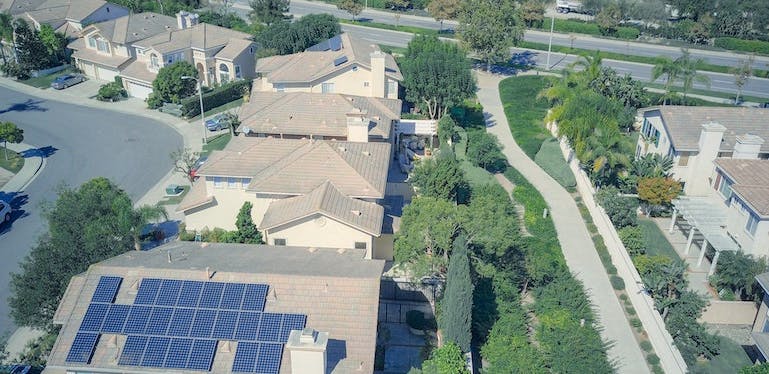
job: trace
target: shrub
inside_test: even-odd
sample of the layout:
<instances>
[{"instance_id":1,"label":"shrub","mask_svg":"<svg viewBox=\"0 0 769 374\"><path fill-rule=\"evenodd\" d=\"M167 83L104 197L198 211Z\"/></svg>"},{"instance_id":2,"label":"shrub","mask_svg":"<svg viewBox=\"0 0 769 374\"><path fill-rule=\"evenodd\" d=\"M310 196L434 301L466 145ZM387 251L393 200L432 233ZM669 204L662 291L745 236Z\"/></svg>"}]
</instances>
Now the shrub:
<instances>
[{"instance_id":1,"label":"shrub","mask_svg":"<svg viewBox=\"0 0 769 374\"><path fill-rule=\"evenodd\" d=\"M147 97L146 102L147 104L149 109L157 109L163 106L163 101L161 97L153 92Z\"/></svg>"},{"instance_id":2,"label":"shrub","mask_svg":"<svg viewBox=\"0 0 769 374\"><path fill-rule=\"evenodd\" d=\"M642 323L639 318L634 317L630 319L631 326L632 326L637 329L643 328L642 327ZM646 341L647 343L649 342L647 341ZM642 343L643 345L643 342Z\"/></svg>"},{"instance_id":3,"label":"shrub","mask_svg":"<svg viewBox=\"0 0 769 374\"><path fill-rule=\"evenodd\" d=\"M468 136L467 159L474 165L485 169L490 172L494 173L504 171L506 167L506 159L501 150L502 148L496 136L485 131L479 130L469 131Z\"/></svg>"},{"instance_id":4,"label":"shrub","mask_svg":"<svg viewBox=\"0 0 769 374\"><path fill-rule=\"evenodd\" d=\"M537 164L549 175L565 188L576 187L576 179L569 166L563 157L561 149L558 140L554 138L550 138L543 142L534 159Z\"/></svg>"},{"instance_id":5,"label":"shrub","mask_svg":"<svg viewBox=\"0 0 769 374\"><path fill-rule=\"evenodd\" d=\"M127 93L123 86L117 82L113 82L102 85L100 88L97 95L97 99L101 101L108 101L113 102L118 100L127 96Z\"/></svg>"},{"instance_id":6,"label":"shrub","mask_svg":"<svg viewBox=\"0 0 769 374\"><path fill-rule=\"evenodd\" d=\"M645 340L640 343L640 346L644 352L650 352L652 349L653 348L651 343L647 340Z\"/></svg>"},{"instance_id":7,"label":"shrub","mask_svg":"<svg viewBox=\"0 0 769 374\"><path fill-rule=\"evenodd\" d=\"M619 297L623 302L628 300L628 295L623 293Z\"/></svg>"},{"instance_id":8,"label":"shrub","mask_svg":"<svg viewBox=\"0 0 769 374\"><path fill-rule=\"evenodd\" d=\"M622 228L618 230L618 234L626 249L631 256L635 256L640 255L645 253L645 244L644 240L643 233L640 227L636 226L628 226Z\"/></svg>"},{"instance_id":9,"label":"shrub","mask_svg":"<svg viewBox=\"0 0 769 374\"><path fill-rule=\"evenodd\" d=\"M0 66L0 70L7 76L11 76L19 80L25 80L30 78L30 69L26 68L21 65L14 62L9 62Z\"/></svg>"},{"instance_id":10,"label":"shrub","mask_svg":"<svg viewBox=\"0 0 769 374\"><path fill-rule=\"evenodd\" d=\"M633 197L619 195L618 189L614 187L604 187L595 194L596 199L606 212L613 224L619 229L628 226L637 226L637 218L638 200Z\"/></svg>"},{"instance_id":11,"label":"shrub","mask_svg":"<svg viewBox=\"0 0 769 374\"><path fill-rule=\"evenodd\" d=\"M652 353L652 354L647 355L647 362L652 365L656 365L659 364L660 360L658 356L657 355Z\"/></svg>"},{"instance_id":12,"label":"shrub","mask_svg":"<svg viewBox=\"0 0 769 374\"><path fill-rule=\"evenodd\" d=\"M638 38L640 34L640 30L636 28L632 27L618 27L616 36L620 39L633 40Z\"/></svg>"},{"instance_id":13,"label":"shrub","mask_svg":"<svg viewBox=\"0 0 769 374\"><path fill-rule=\"evenodd\" d=\"M747 40L731 37L720 37L715 39L714 44L718 47L730 50L759 53L762 54L769 54L769 42L756 40Z\"/></svg>"},{"instance_id":14,"label":"shrub","mask_svg":"<svg viewBox=\"0 0 769 374\"><path fill-rule=\"evenodd\" d=\"M635 310L632 306L626 306L625 311L626 309L627 314L631 316L635 316L637 314Z\"/></svg>"},{"instance_id":15,"label":"shrub","mask_svg":"<svg viewBox=\"0 0 769 374\"><path fill-rule=\"evenodd\" d=\"M666 256L660 255L648 256L650 255L639 255L632 258L634 264L639 273L639 274L643 275L663 265L671 262L670 258Z\"/></svg>"},{"instance_id":16,"label":"shrub","mask_svg":"<svg viewBox=\"0 0 769 374\"><path fill-rule=\"evenodd\" d=\"M652 365L652 372L655 374L665 374L664 370L658 365Z\"/></svg>"},{"instance_id":17,"label":"shrub","mask_svg":"<svg viewBox=\"0 0 769 374\"><path fill-rule=\"evenodd\" d=\"M238 81L230 82L203 94L203 106L206 111L241 98L247 93L251 83L251 80L240 80ZM180 100L182 116L188 118L194 117L200 115L200 104L198 96L193 96Z\"/></svg>"},{"instance_id":18,"label":"shrub","mask_svg":"<svg viewBox=\"0 0 769 374\"><path fill-rule=\"evenodd\" d=\"M625 289L625 285L624 280L620 277L616 275L611 275L610 278L610 282L613 288L616 290L620 291Z\"/></svg>"},{"instance_id":19,"label":"shrub","mask_svg":"<svg viewBox=\"0 0 769 374\"><path fill-rule=\"evenodd\" d=\"M543 142L552 137L544 125L544 119L550 106L547 99L538 96L540 92L548 86L548 82L544 76L524 76L508 78L502 81L499 86L501 100L504 106L506 116L513 136L516 142L530 159L534 160Z\"/></svg>"},{"instance_id":20,"label":"shrub","mask_svg":"<svg viewBox=\"0 0 769 374\"><path fill-rule=\"evenodd\" d=\"M415 310L409 310L406 314L406 322L408 325L410 327L417 330L430 330L436 328L435 321L434 319L426 319L423 312Z\"/></svg>"}]
</instances>

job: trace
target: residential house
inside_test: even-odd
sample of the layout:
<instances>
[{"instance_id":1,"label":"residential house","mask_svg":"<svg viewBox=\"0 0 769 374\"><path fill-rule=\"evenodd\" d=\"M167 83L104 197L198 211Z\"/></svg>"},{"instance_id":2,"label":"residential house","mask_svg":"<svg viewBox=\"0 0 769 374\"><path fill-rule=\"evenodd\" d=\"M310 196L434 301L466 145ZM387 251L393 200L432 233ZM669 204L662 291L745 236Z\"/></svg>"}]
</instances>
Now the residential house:
<instances>
[{"instance_id":1,"label":"residential house","mask_svg":"<svg viewBox=\"0 0 769 374\"><path fill-rule=\"evenodd\" d=\"M759 360L763 362L769 361L769 273L764 273L755 277L758 284L763 290L763 298L758 310L753 326L751 335L760 355Z\"/></svg>"},{"instance_id":2,"label":"residential house","mask_svg":"<svg viewBox=\"0 0 769 374\"><path fill-rule=\"evenodd\" d=\"M684 192L688 195L708 195L712 181L708 180L713 170L713 161L717 158L769 158L769 144L762 141L769 138L769 111L762 108L722 107L660 106L640 109L638 115L641 131L636 150L636 157L651 153L672 157L674 161L673 176L684 184Z\"/></svg>"},{"instance_id":3,"label":"residential house","mask_svg":"<svg viewBox=\"0 0 769 374\"><path fill-rule=\"evenodd\" d=\"M246 201L253 203L252 218L270 245L292 245L356 249L366 249L366 258L376 258L377 239L381 236L384 211L377 203L384 199L391 148L390 144L382 142L363 142L299 139L262 138L238 136L232 139L224 150L213 152L197 172L200 178L185 197L177 209L185 214L186 229L198 231L218 227L229 230L235 229L236 215Z\"/></svg>"},{"instance_id":4,"label":"residential house","mask_svg":"<svg viewBox=\"0 0 769 374\"><path fill-rule=\"evenodd\" d=\"M101 0L0 0L0 12L7 12L15 18L20 18L32 24L36 30L43 24L48 24L56 31L72 38L78 37L79 32L87 25L122 17L129 14L129 10L124 7Z\"/></svg>"},{"instance_id":5,"label":"residential house","mask_svg":"<svg viewBox=\"0 0 769 374\"><path fill-rule=\"evenodd\" d=\"M249 102L243 104L239 116L242 131L250 136L283 138L288 139L330 139L344 141L391 141L394 124L400 119L401 100L327 93L283 92L252 92Z\"/></svg>"},{"instance_id":6,"label":"residential house","mask_svg":"<svg viewBox=\"0 0 769 374\"><path fill-rule=\"evenodd\" d=\"M45 373L176 373L211 372L216 373L247 372L292 374L307 373L372 373L374 369L380 284L384 261L363 259L363 250L345 250L301 247L187 242L173 242L148 251L126 253L95 264L71 279L53 319L54 324L60 326L59 335L47 359Z\"/></svg>"},{"instance_id":7,"label":"residential house","mask_svg":"<svg viewBox=\"0 0 769 374\"><path fill-rule=\"evenodd\" d=\"M378 45L353 37L346 32L306 49L303 53L262 58L257 61L256 71L262 78L255 81L254 89L258 91L275 92L294 92L335 93L349 95L398 99L399 85L403 78L395 60L391 55L382 52Z\"/></svg>"}]
</instances>

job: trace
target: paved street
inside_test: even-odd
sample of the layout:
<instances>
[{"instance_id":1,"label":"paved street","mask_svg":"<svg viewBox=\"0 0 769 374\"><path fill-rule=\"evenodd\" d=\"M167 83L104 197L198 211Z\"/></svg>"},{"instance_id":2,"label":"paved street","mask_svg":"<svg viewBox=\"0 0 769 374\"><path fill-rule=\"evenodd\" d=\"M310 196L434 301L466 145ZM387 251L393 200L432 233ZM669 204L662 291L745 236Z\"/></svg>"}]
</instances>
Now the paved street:
<instances>
[{"instance_id":1,"label":"paved street","mask_svg":"<svg viewBox=\"0 0 769 374\"><path fill-rule=\"evenodd\" d=\"M568 192L549 176L521 150L512 137L499 96L498 84L503 77L480 73L478 77L478 98L488 118L488 127L487 131L497 136L503 146L503 152L512 166L522 173L543 196L551 210L552 216L568 267L583 284L595 308L597 319L602 329L601 334L604 341L614 343L608 350L609 360L616 361L620 373L649 373L642 351L634 338L632 330L609 281L608 276L600 260L575 202Z\"/></svg>"},{"instance_id":2,"label":"paved street","mask_svg":"<svg viewBox=\"0 0 769 374\"><path fill-rule=\"evenodd\" d=\"M96 176L106 176L123 188L135 200L141 197L170 171L171 165L168 156L169 152L182 146L182 137L171 128L159 122L138 116L37 98L0 86L0 121L12 121L25 130L25 143L41 148L47 157L45 167L14 204L17 211L11 226L0 227L0 251L4 259L0 263L0 332L12 330L14 326L8 316L8 308L5 301L9 295L9 273L17 271L17 263L25 256L40 234L46 230L41 214L41 203L55 201L57 187L63 183L74 187ZM73 103L73 96L61 95Z\"/></svg>"}]
</instances>

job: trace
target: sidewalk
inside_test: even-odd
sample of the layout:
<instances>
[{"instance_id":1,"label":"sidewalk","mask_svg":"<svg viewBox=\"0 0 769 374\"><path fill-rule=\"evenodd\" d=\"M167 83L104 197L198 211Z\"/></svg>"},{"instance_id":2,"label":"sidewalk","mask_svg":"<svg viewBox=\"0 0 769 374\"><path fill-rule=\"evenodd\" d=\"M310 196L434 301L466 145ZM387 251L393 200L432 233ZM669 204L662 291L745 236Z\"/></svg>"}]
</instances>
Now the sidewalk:
<instances>
[{"instance_id":1,"label":"sidewalk","mask_svg":"<svg viewBox=\"0 0 769 374\"><path fill-rule=\"evenodd\" d=\"M8 149L18 153L29 153L24 155L25 161L21 170L10 178L5 184L0 184L0 195L13 195L24 190L34 179L40 171L45 165L45 159L41 155L37 154L37 148L24 143L13 144L8 142Z\"/></svg>"},{"instance_id":2,"label":"sidewalk","mask_svg":"<svg viewBox=\"0 0 769 374\"><path fill-rule=\"evenodd\" d=\"M648 373L649 369L642 352L634 337L633 332L609 281L608 276L598 256L576 204L570 195L527 156L516 143L512 137L499 95L498 84L503 77L493 76L479 71L477 75L479 88L478 97L485 111L489 115L487 131L497 136L503 147L503 151L511 165L524 175L542 194L550 207L553 219L568 267L583 284L595 308L596 316L602 328L601 335L604 341L611 343L608 353L609 359L616 362L619 373Z\"/></svg>"}]
</instances>

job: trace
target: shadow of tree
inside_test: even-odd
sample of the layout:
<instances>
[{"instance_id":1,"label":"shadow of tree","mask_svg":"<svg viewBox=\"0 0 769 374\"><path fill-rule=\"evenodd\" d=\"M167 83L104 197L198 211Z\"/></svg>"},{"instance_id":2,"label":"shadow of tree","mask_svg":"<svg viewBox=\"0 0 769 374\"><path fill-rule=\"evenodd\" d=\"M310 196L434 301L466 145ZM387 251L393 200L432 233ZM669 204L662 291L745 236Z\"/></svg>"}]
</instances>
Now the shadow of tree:
<instances>
[{"instance_id":1,"label":"shadow of tree","mask_svg":"<svg viewBox=\"0 0 769 374\"><path fill-rule=\"evenodd\" d=\"M44 112L49 109L39 105L45 102L43 100L29 99L24 102L20 103L16 103L9 105L5 110L0 110L0 114L11 112L16 112L35 111Z\"/></svg>"},{"instance_id":2,"label":"shadow of tree","mask_svg":"<svg viewBox=\"0 0 769 374\"><path fill-rule=\"evenodd\" d=\"M21 208L28 203L28 195L22 192L8 192L0 191L0 200L8 203L11 207L10 218L8 222L3 223L4 217L0 217L0 236L11 230L13 224L17 219L28 216L30 214L25 210Z\"/></svg>"}]
</instances>

